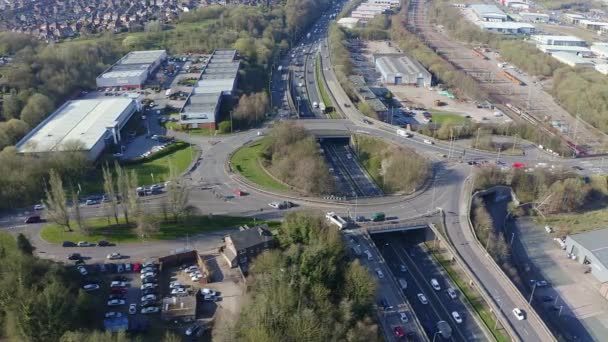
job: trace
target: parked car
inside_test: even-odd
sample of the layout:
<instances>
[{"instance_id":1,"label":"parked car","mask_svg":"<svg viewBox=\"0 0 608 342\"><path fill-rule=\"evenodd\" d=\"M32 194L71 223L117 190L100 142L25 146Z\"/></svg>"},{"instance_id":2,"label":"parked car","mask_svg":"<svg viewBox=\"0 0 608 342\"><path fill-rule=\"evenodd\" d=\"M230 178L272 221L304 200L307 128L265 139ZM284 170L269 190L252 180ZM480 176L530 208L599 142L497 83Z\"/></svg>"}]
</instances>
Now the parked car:
<instances>
[{"instance_id":1,"label":"parked car","mask_svg":"<svg viewBox=\"0 0 608 342\"><path fill-rule=\"evenodd\" d=\"M107 303L108 306L118 306L123 305L125 304L125 300L121 299L112 299L114 300L109 300Z\"/></svg>"},{"instance_id":2,"label":"parked car","mask_svg":"<svg viewBox=\"0 0 608 342\"><path fill-rule=\"evenodd\" d=\"M129 309L128 310L129 314L136 314L137 310L137 304L133 303L129 305Z\"/></svg>"},{"instance_id":3,"label":"parked car","mask_svg":"<svg viewBox=\"0 0 608 342\"><path fill-rule=\"evenodd\" d=\"M140 271L142 267L141 263L136 263L134 264L133 265L133 269L132 267L133 272L140 272Z\"/></svg>"},{"instance_id":4,"label":"parked car","mask_svg":"<svg viewBox=\"0 0 608 342\"><path fill-rule=\"evenodd\" d=\"M116 272L119 273L123 273L124 271L124 266L121 264L116 264Z\"/></svg>"},{"instance_id":5,"label":"parked car","mask_svg":"<svg viewBox=\"0 0 608 342\"><path fill-rule=\"evenodd\" d=\"M156 272L156 269L152 267L146 267L144 268L140 268L140 273L144 274L142 273Z\"/></svg>"},{"instance_id":6,"label":"parked car","mask_svg":"<svg viewBox=\"0 0 608 342\"><path fill-rule=\"evenodd\" d=\"M111 288L118 287L126 287L127 285L127 283L123 281L112 281L110 286Z\"/></svg>"},{"instance_id":7,"label":"parked car","mask_svg":"<svg viewBox=\"0 0 608 342\"><path fill-rule=\"evenodd\" d=\"M179 288L173 288L171 291L171 295L186 294L188 293L187 289L186 289L182 287L177 287Z\"/></svg>"},{"instance_id":8,"label":"parked car","mask_svg":"<svg viewBox=\"0 0 608 342\"><path fill-rule=\"evenodd\" d=\"M115 318L122 317L122 313L118 312L108 312L105 314L105 318Z\"/></svg>"},{"instance_id":9,"label":"parked car","mask_svg":"<svg viewBox=\"0 0 608 342\"><path fill-rule=\"evenodd\" d=\"M150 278L152 278L156 276L156 273L154 272L145 272L147 273L142 273L140 276L141 279Z\"/></svg>"},{"instance_id":10,"label":"parked car","mask_svg":"<svg viewBox=\"0 0 608 342\"><path fill-rule=\"evenodd\" d=\"M127 288L123 287L114 287L110 289L110 293L115 294L124 294L128 292Z\"/></svg>"},{"instance_id":11,"label":"parked car","mask_svg":"<svg viewBox=\"0 0 608 342\"><path fill-rule=\"evenodd\" d=\"M142 301L140 304L141 307L146 307L155 306L157 305L156 301L152 300L145 300L147 301Z\"/></svg>"},{"instance_id":12,"label":"parked car","mask_svg":"<svg viewBox=\"0 0 608 342\"><path fill-rule=\"evenodd\" d=\"M129 263L125 263L124 266L125 272L131 272L132 268L132 265Z\"/></svg>"},{"instance_id":13,"label":"parked car","mask_svg":"<svg viewBox=\"0 0 608 342\"><path fill-rule=\"evenodd\" d=\"M199 336L201 333L203 329L202 325L195 325L188 327L185 331L185 335L188 336Z\"/></svg>"},{"instance_id":14,"label":"parked car","mask_svg":"<svg viewBox=\"0 0 608 342\"><path fill-rule=\"evenodd\" d=\"M157 287L157 284L153 283L143 283L140 288L142 290L153 289Z\"/></svg>"},{"instance_id":15,"label":"parked car","mask_svg":"<svg viewBox=\"0 0 608 342\"><path fill-rule=\"evenodd\" d=\"M77 246L76 243L69 241L63 241L62 246L63 247L75 247Z\"/></svg>"},{"instance_id":16,"label":"parked car","mask_svg":"<svg viewBox=\"0 0 608 342\"><path fill-rule=\"evenodd\" d=\"M157 290L154 288L150 288L142 290L141 291L142 295L147 295L152 294L157 295Z\"/></svg>"},{"instance_id":17,"label":"parked car","mask_svg":"<svg viewBox=\"0 0 608 342\"><path fill-rule=\"evenodd\" d=\"M43 221L40 216L36 216L31 216L27 217L24 223L29 224L38 223L43 222Z\"/></svg>"},{"instance_id":18,"label":"parked car","mask_svg":"<svg viewBox=\"0 0 608 342\"><path fill-rule=\"evenodd\" d=\"M111 245L108 241L102 240L100 241L99 241L97 245L101 247L111 246Z\"/></svg>"},{"instance_id":19,"label":"parked car","mask_svg":"<svg viewBox=\"0 0 608 342\"><path fill-rule=\"evenodd\" d=\"M118 275L119 276L115 276L111 279L114 281L124 282L128 281L128 278L124 276Z\"/></svg>"},{"instance_id":20,"label":"parked car","mask_svg":"<svg viewBox=\"0 0 608 342\"><path fill-rule=\"evenodd\" d=\"M38 211L46 209L44 208L46 207L42 204L35 204L37 205L33 205L35 206L33 207L35 211Z\"/></svg>"},{"instance_id":21,"label":"parked car","mask_svg":"<svg viewBox=\"0 0 608 342\"><path fill-rule=\"evenodd\" d=\"M400 338L404 337L405 335L405 331L402 327L398 326L394 328L394 333L395 337Z\"/></svg>"},{"instance_id":22,"label":"parked car","mask_svg":"<svg viewBox=\"0 0 608 342\"><path fill-rule=\"evenodd\" d=\"M146 268L144 267L156 267L156 264L152 261L147 261L143 263L142 266L142 267Z\"/></svg>"},{"instance_id":23,"label":"parked car","mask_svg":"<svg viewBox=\"0 0 608 342\"><path fill-rule=\"evenodd\" d=\"M152 306L150 307L146 307L141 309L141 314L147 314L158 313L160 310L160 308L156 306Z\"/></svg>"},{"instance_id":24,"label":"parked car","mask_svg":"<svg viewBox=\"0 0 608 342\"><path fill-rule=\"evenodd\" d=\"M109 300L121 299L125 299L125 295L121 293L111 293L108 297Z\"/></svg>"},{"instance_id":25,"label":"parked car","mask_svg":"<svg viewBox=\"0 0 608 342\"><path fill-rule=\"evenodd\" d=\"M406 313L405 312L401 312L399 313L401 322L406 323L410 320L409 319Z\"/></svg>"},{"instance_id":26,"label":"parked car","mask_svg":"<svg viewBox=\"0 0 608 342\"><path fill-rule=\"evenodd\" d=\"M184 285L177 281L172 281L174 282L170 282L169 287L171 289L182 287L184 286Z\"/></svg>"},{"instance_id":27,"label":"parked car","mask_svg":"<svg viewBox=\"0 0 608 342\"><path fill-rule=\"evenodd\" d=\"M407 268L406 265L402 264L400 266L400 271L403 272L407 272Z\"/></svg>"},{"instance_id":28,"label":"parked car","mask_svg":"<svg viewBox=\"0 0 608 342\"><path fill-rule=\"evenodd\" d=\"M157 298L156 295L150 294L146 295L145 295L141 297L141 301L154 300L154 301L158 299Z\"/></svg>"},{"instance_id":29,"label":"parked car","mask_svg":"<svg viewBox=\"0 0 608 342\"><path fill-rule=\"evenodd\" d=\"M82 275L87 275L88 273L88 272L84 266L78 266L77 269Z\"/></svg>"},{"instance_id":30,"label":"parked car","mask_svg":"<svg viewBox=\"0 0 608 342\"><path fill-rule=\"evenodd\" d=\"M202 295L207 295L216 296L217 294L217 292L213 290L207 288L203 288L199 290Z\"/></svg>"},{"instance_id":31,"label":"parked car","mask_svg":"<svg viewBox=\"0 0 608 342\"><path fill-rule=\"evenodd\" d=\"M97 284L87 284L83 286L83 289L86 291L92 291L97 290L101 287Z\"/></svg>"},{"instance_id":32,"label":"parked car","mask_svg":"<svg viewBox=\"0 0 608 342\"><path fill-rule=\"evenodd\" d=\"M88 247L92 246L92 244L86 241L79 241L77 244L78 247Z\"/></svg>"},{"instance_id":33,"label":"parked car","mask_svg":"<svg viewBox=\"0 0 608 342\"><path fill-rule=\"evenodd\" d=\"M78 260L82 259L82 258L81 254L77 253L71 253L70 255L69 253L68 260Z\"/></svg>"},{"instance_id":34,"label":"parked car","mask_svg":"<svg viewBox=\"0 0 608 342\"><path fill-rule=\"evenodd\" d=\"M380 279L384 278L384 274L383 273L380 269L376 269L375 271L379 279L380 277Z\"/></svg>"},{"instance_id":35,"label":"parked car","mask_svg":"<svg viewBox=\"0 0 608 342\"><path fill-rule=\"evenodd\" d=\"M536 286L539 287L546 287L548 285L547 281L543 280L537 280L536 282Z\"/></svg>"},{"instance_id":36,"label":"parked car","mask_svg":"<svg viewBox=\"0 0 608 342\"><path fill-rule=\"evenodd\" d=\"M123 258L122 257L120 253L113 252L115 253L112 253L107 255L107 259L111 260L115 260Z\"/></svg>"}]
</instances>

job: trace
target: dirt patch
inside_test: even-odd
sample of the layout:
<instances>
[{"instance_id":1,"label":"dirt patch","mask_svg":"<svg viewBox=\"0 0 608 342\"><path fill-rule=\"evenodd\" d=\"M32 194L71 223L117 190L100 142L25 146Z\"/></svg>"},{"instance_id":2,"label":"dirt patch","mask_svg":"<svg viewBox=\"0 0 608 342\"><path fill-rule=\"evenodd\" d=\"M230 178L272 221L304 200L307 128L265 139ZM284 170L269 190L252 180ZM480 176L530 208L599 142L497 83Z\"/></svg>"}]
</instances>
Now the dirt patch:
<instances>
[{"instance_id":1,"label":"dirt patch","mask_svg":"<svg viewBox=\"0 0 608 342\"><path fill-rule=\"evenodd\" d=\"M214 279L221 279L221 281L208 284L207 287L220 293L222 300L216 303L217 307L213 332L213 340L228 340L232 333L234 325L237 321L243 304L243 297L245 293L245 286L239 271L237 268L231 268L223 257L219 255L214 255L215 264L219 267L215 270Z\"/></svg>"}]
</instances>

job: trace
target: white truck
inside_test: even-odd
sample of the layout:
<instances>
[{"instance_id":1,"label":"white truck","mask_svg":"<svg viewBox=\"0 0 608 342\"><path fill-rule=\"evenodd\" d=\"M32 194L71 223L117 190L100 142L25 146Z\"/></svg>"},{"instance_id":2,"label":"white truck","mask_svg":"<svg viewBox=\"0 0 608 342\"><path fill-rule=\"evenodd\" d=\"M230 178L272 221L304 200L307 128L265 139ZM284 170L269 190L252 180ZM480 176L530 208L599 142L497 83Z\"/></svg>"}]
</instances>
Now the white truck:
<instances>
[{"instance_id":1,"label":"white truck","mask_svg":"<svg viewBox=\"0 0 608 342\"><path fill-rule=\"evenodd\" d=\"M312 106L313 104L313 108L319 108L319 104L317 102L313 102Z\"/></svg>"},{"instance_id":2,"label":"white truck","mask_svg":"<svg viewBox=\"0 0 608 342\"><path fill-rule=\"evenodd\" d=\"M396 131L399 136L407 137L408 138L413 137L413 134L403 129L399 129Z\"/></svg>"},{"instance_id":3,"label":"white truck","mask_svg":"<svg viewBox=\"0 0 608 342\"><path fill-rule=\"evenodd\" d=\"M334 212L328 212L326 215L326 219L330 222L338 226L340 230L341 229L344 229L348 227L348 222Z\"/></svg>"},{"instance_id":4,"label":"white truck","mask_svg":"<svg viewBox=\"0 0 608 342\"><path fill-rule=\"evenodd\" d=\"M167 89L165 93L166 98L169 98L171 96L172 92L172 91L171 89Z\"/></svg>"}]
</instances>

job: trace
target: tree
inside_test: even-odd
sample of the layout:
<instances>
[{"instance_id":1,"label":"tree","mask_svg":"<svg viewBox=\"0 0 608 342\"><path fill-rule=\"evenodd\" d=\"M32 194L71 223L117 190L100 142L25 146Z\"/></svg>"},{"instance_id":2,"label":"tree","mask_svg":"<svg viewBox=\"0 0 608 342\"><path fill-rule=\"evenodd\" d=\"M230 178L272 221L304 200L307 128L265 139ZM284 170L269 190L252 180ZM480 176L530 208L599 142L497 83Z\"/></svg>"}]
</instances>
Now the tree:
<instances>
[{"instance_id":1,"label":"tree","mask_svg":"<svg viewBox=\"0 0 608 342\"><path fill-rule=\"evenodd\" d=\"M113 214L116 224L119 224L118 217L118 197L116 193L116 188L112 172L109 167L107 163L102 166L103 182L103 187L107 201L111 214Z\"/></svg>"},{"instance_id":2,"label":"tree","mask_svg":"<svg viewBox=\"0 0 608 342\"><path fill-rule=\"evenodd\" d=\"M115 162L115 172L117 176L117 180L116 182L118 190L118 194L120 194L121 200L121 205L126 224L129 225L129 216L131 212L136 212L138 207L138 201L137 197L138 195L135 191L137 184L137 177L134 172L130 173L119 165L118 162Z\"/></svg>"},{"instance_id":3,"label":"tree","mask_svg":"<svg viewBox=\"0 0 608 342\"><path fill-rule=\"evenodd\" d=\"M177 223L187 212L190 192L189 187L185 185L181 179L178 179L178 175L176 173L174 165L170 162L170 176L172 180L169 183L166 187L167 195L167 203L168 209L173 217L173 221Z\"/></svg>"},{"instance_id":4,"label":"tree","mask_svg":"<svg viewBox=\"0 0 608 342\"><path fill-rule=\"evenodd\" d=\"M47 218L61 226L65 227L68 231L72 231L70 224L70 216L67 204L65 191L63 187L63 183L58 172L52 169L49 176L49 181L50 189L45 187L46 200L44 202L47 208Z\"/></svg>"},{"instance_id":5,"label":"tree","mask_svg":"<svg viewBox=\"0 0 608 342\"><path fill-rule=\"evenodd\" d=\"M48 115L54 110L54 105L51 99L45 95L37 93L29 98L27 103L24 107L21 112L21 119L32 127L36 126L39 123Z\"/></svg>"},{"instance_id":6,"label":"tree","mask_svg":"<svg viewBox=\"0 0 608 342\"><path fill-rule=\"evenodd\" d=\"M5 121L7 121L14 118L18 118L22 109L22 105L15 91L11 93L11 95L3 95L2 115Z\"/></svg>"},{"instance_id":7,"label":"tree","mask_svg":"<svg viewBox=\"0 0 608 342\"><path fill-rule=\"evenodd\" d=\"M264 92L261 92L253 94L241 96L238 104L234 112L234 118L247 126L255 123L264 118L269 106L269 100L268 95Z\"/></svg>"},{"instance_id":8,"label":"tree","mask_svg":"<svg viewBox=\"0 0 608 342\"><path fill-rule=\"evenodd\" d=\"M78 228L82 231L85 230L83 223L83 220L80 209L80 205L79 192L76 192L74 188L72 186L71 195L72 205L74 213L74 219L76 220L76 224Z\"/></svg>"},{"instance_id":9,"label":"tree","mask_svg":"<svg viewBox=\"0 0 608 342\"><path fill-rule=\"evenodd\" d=\"M17 237L17 248L23 253L28 255L32 255L34 250L34 248L27 237L25 237L25 235L21 233L19 233Z\"/></svg>"},{"instance_id":10,"label":"tree","mask_svg":"<svg viewBox=\"0 0 608 342\"><path fill-rule=\"evenodd\" d=\"M159 223L157 219L152 215L148 215L144 210L140 208L136 214L136 220L137 224L136 228L138 236L143 240L150 238L153 234L159 231Z\"/></svg>"}]
</instances>

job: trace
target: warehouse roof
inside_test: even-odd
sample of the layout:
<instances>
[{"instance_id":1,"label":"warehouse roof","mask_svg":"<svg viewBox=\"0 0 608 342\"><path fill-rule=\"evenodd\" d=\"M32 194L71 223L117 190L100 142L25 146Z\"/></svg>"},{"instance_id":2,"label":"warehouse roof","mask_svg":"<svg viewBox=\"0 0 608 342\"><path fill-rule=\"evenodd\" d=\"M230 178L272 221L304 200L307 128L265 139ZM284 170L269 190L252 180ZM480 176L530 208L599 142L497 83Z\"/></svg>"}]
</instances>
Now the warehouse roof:
<instances>
[{"instance_id":1,"label":"warehouse roof","mask_svg":"<svg viewBox=\"0 0 608 342\"><path fill-rule=\"evenodd\" d=\"M166 54L166 50L150 50L148 51L134 51L129 53L122 58L117 64L151 64Z\"/></svg>"},{"instance_id":2,"label":"warehouse roof","mask_svg":"<svg viewBox=\"0 0 608 342\"><path fill-rule=\"evenodd\" d=\"M402 74L413 75L417 76L422 74L426 76L430 76L430 73L419 63L415 60L405 55L401 54L389 54L385 55L375 55L374 57L379 68L388 74Z\"/></svg>"},{"instance_id":3,"label":"warehouse roof","mask_svg":"<svg viewBox=\"0 0 608 342\"><path fill-rule=\"evenodd\" d=\"M567 236L571 239L577 242L581 246L591 252L604 266L604 267L608 267L608 229L600 229L587 232L571 235Z\"/></svg>"},{"instance_id":4,"label":"warehouse roof","mask_svg":"<svg viewBox=\"0 0 608 342\"><path fill-rule=\"evenodd\" d=\"M551 52L551 56L560 62L567 64L571 66L590 66L588 67L594 66L594 63L590 60L579 56L573 53L560 51Z\"/></svg>"},{"instance_id":5,"label":"warehouse roof","mask_svg":"<svg viewBox=\"0 0 608 342\"><path fill-rule=\"evenodd\" d=\"M608 57L608 44L606 43L595 43L591 46L590 50L595 53L604 57Z\"/></svg>"},{"instance_id":6,"label":"warehouse roof","mask_svg":"<svg viewBox=\"0 0 608 342\"><path fill-rule=\"evenodd\" d=\"M567 52L573 54L579 53L584 54L591 54L591 49L588 48L583 46L570 46L552 45L548 45L540 44L536 46L542 51L545 52L559 52L557 51Z\"/></svg>"},{"instance_id":7,"label":"warehouse roof","mask_svg":"<svg viewBox=\"0 0 608 342\"><path fill-rule=\"evenodd\" d=\"M550 17L549 15L545 13L529 12L528 12L523 11L519 13L519 15L524 16L529 16L544 17L548 18Z\"/></svg>"},{"instance_id":8,"label":"warehouse roof","mask_svg":"<svg viewBox=\"0 0 608 342\"><path fill-rule=\"evenodd\" d=\"M33 130L16 145L19 152L39 152L58 151L68 142L78 141L83 143L85 150L90 150L98 141L104 137L109 126L115 126L120 117L134 101L128 98L102 98L98 99L76 100L67 102Z\"/></svg>"},{"instance_id":9,"label":"warehouse roof","mask_svg":"<svg viewBox=\"0 0 608 342\"><path fill-rule=\"evenodd\" d=\"M582 39L575 36L569 35L532 35L534 36L530 36L535 40L540 42L557 41L579 42L584 42L586 41Z\"/></svg>"},{"instance_id":10,"label":"warehouse roof","mask_svg":"<svg viewBox=\"0 0 608 342\"><path fill-rule=\"evenodd\" d=\"M134 77L138 77L142 75L143 74L147 73L147 69L122 70L115 70L113 69L99 76L101 78L119 78Z\"/></svg>"},{"instance_id":11,"label":"warehouse roof","mask_svg":"<svg viewBox=\"0 0 608 342\"><path fill-rule=\"evenodd\" d=\"M495 5L489 4L491 5L483 4L472 4L474 5L470 5L470 7L477 15L481 17L494 16L504 18L508 17L507 16L502 10Z\"/></svg>"},{"instance_id":12,"label":"warehouse roof","mask_svg":"<svg viewBox=\"0 0 608 342\"><path fill-rule=\"evenodd\" d=\"M527 23L515 22L511 21L497 22L485 21L481 21L477 23L485 29L507 29L511 30L516 29L535 29L535 26L531 24Z\"/></svg>"},{"instance_id":13,"label":"warehouse roof","mask_svg":"<svg viewBox=\"0 0 608 342\"><path fill-rule=\"evenodd\" d=\"M579 24L584 25L589 25L604 26L608 26L608 22L601 22L589 20L583 19L579 21Z\"/></svg>"}]
</instances>

